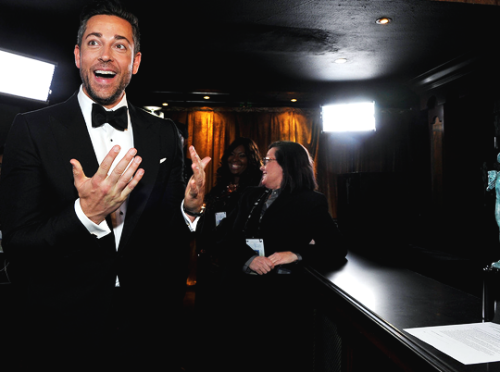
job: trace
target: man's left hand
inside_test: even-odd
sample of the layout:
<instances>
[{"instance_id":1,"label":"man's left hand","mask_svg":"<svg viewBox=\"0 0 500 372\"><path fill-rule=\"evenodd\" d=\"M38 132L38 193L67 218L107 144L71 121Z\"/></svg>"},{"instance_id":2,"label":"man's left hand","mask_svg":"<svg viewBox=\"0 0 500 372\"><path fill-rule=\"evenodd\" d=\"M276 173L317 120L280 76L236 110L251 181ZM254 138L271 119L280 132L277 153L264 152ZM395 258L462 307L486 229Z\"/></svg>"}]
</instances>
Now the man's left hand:
<instances>
[{"instance_id":1,"label":"man's left hand","mask_svg":"<svg viewBox=\"0 0 500 372\"><path fill-rule=\"evenodd\" d=\"M201 160L194 147L190 146L189 150L192 161L192 166L193 174L188 182L185 192L184 201L184 208L189 211L196 213L200 212L204 201L206 180L205 173L205 168L212 158L206 157ZM195 217L187 215L191 221L194 221Z\"/></svg>"}]
</instances>

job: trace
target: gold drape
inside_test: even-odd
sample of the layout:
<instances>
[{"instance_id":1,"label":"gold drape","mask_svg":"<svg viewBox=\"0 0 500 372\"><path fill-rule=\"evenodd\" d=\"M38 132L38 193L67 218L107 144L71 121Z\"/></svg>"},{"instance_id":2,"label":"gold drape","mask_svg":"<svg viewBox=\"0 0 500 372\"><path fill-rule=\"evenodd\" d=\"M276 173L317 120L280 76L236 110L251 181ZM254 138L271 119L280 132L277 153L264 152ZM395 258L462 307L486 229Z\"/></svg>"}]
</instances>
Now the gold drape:
<instances>
[{"instance_id":1,"label":"gold drape","mask_svg":"<svg viewBox=\"0 0 500 372\"><path fill-rule=\"evenodd\" d=\"M268 145L277 140L288 140L300 143L308 149L313 158L320 191L328 197L332 217L337 218L337 174L354 172L387 172L404 171L408 164L408 128L412 118L406 113L396 113L386 112L380 114L377 132L368 134L336 135L321 132L320 109L270 108L217 108L200 107L196 108L170 108L165 111L165 116L187 125L189 133L188 145L194 145L201 157L210 156L212 160L207 169L207 181L210 189L214 184L216 174L224 149L238 136L252 138L257 144L263 157L266 153Z\"/></svg>"}]
</instances>

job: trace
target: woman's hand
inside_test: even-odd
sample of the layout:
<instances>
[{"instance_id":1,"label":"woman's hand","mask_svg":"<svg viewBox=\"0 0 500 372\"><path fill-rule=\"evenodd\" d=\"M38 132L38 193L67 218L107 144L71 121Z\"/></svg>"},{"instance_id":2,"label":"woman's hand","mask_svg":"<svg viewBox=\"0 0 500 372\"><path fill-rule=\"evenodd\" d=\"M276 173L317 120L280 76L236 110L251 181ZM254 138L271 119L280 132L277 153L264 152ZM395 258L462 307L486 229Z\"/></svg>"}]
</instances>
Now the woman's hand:
<instances>
[{"instance_id":1,"label":"woman's hand","mask_svg":"<svg viewBox=\"0 0 500 372\"><path fill-rule=\"evenodd\" d=\"M274 267L274 265L270 259L266 257L260 256L258 256L254 259L253 259L249 266L249 268L260 275L266 274L267 273L271 271Z\"/></svg>"},{"instance_id":2,"label":"woman's hand","mask_svg":"<svg viewBox=\"0 0 500 372\"><path fill-rule=\"evenodd\" d=\"M273 264L273 265L277 265L288 264L297 261L298 259L297 255L295 253L288 251L284 251L286 252L277 252L268 257L269 259Z\"/></svg>"}]
</instances>

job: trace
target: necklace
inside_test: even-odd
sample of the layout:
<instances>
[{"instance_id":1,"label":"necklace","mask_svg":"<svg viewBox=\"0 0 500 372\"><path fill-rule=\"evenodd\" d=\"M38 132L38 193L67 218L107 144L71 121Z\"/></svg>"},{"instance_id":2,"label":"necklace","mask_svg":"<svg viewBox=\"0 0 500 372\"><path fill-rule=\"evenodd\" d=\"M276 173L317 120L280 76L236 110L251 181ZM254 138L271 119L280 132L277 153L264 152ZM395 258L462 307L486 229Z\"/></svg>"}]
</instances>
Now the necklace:
<instances>
[{"instance_id":1,"label":"necklace","mask_svg":"<svg viewBox=\"0 0 500 372\"><path fill-rule=\"evenodd\" d=\"M251 210L250 211L247 219L243 228L243 233L245 234L247 231L248 225L253 214L255 209L260 205L262 200L266 200L271 191L270 189L266 189L264 192L257 200L253 205ZM262 217L262 215L259 220L259 224Z\"/></svg>"},{"instance_id":2,"label":"necklace","mask_svg":"<svg viewBox=\"0 0 500 372\"><path fill-rule=\"evenodd\" d=\"M230 193L231 193L237 190L237 189L239 185L237 184L230 183L227 187L227 191Z\"/></svg>"}]
</instances>

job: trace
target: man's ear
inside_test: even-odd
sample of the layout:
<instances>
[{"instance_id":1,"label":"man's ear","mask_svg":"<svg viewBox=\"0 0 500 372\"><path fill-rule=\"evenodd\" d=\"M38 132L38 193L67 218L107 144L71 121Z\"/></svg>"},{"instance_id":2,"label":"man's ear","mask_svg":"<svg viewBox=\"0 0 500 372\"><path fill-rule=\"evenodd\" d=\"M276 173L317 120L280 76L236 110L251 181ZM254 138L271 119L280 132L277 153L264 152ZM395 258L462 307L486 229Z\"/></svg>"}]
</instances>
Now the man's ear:
<instances>
[{"instance_id":1,"label":"man's ear","mask_svg":"<svg viewBox=\"0 0 500 372\"><path fill-rule=\"evenodd\" d=\"M139 52L137 53L136 53L134 57L133 68L132 73L135 74L138 72L142 57L141 53Z\"/></svg>"},{"instance_id":2,"label":"man's ear","mask_svg":"<svg viewBox=\"0 0 500 372\"><path fill-rule=\"evenodd\" d=\"M74 52L75 59L75 63L77 68L80 69L80 50L78 45L75 45Z\"/></svg>"}]
</instances>

